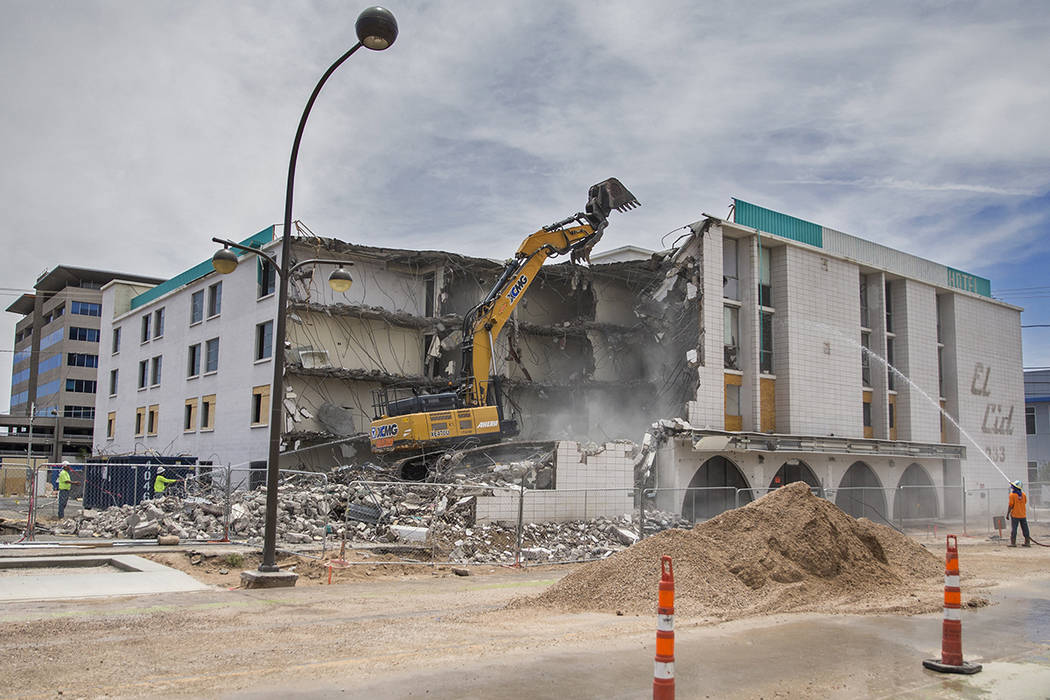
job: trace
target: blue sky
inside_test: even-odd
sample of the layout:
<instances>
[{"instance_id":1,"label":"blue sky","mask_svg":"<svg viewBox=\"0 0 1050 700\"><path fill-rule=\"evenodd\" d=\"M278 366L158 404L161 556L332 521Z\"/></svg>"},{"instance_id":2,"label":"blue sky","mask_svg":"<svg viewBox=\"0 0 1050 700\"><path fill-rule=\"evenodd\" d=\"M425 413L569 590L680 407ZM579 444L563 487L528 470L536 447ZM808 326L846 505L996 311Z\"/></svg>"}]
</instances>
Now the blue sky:
<instances>
[{"instance_id":1,"label":"blue sky","mask_svg":"<svg viewBox=\"0 0 1050 700\"><path fill-rule=\"evenodd\" d=\"M1050 323L1050 283L1044 282L1050 223L1050 92L1044 85L1050 58L1050 13L1041 2L697 2L460 2L433 0L392 4L402 32L388 52L358 52L332 77L314 108L300 154L294 213L319 234L372 245L441 249L505 259L528 232L581 209L589 185L616 175L639 197L644 207L614 220L600 246L659 247L662 235L707 213L724 216L733 196L988 277L1006 301L1027 307L1023 323ZM245 237L281 219L288 152L303 105L320 73L354 42L353 25L361 6L339 2L0 0L0 154L0 199L10 244L0 266L0 288L28 289L41 271L61 263L168 277L210 256L212 235ZM1050 367L1050 328L1024 330L1024 365ZM0 349L10 349L15 315L0 313ZM7 395L11 353L0 353L0 398Z\"/></svg>"}]
</instances>

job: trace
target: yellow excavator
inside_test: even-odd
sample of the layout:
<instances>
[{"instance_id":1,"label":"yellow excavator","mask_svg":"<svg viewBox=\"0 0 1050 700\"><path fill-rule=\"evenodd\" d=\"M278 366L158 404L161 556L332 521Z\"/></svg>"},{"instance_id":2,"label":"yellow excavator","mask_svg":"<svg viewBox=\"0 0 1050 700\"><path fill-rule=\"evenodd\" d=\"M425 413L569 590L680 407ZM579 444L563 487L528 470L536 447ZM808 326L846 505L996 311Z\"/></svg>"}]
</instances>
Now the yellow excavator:
<instances>
[{"instance_id":1,"label":"yellow excavator","mask_svg":"<svg viewBox=\"0 0 1050 700\"><path fill-rule=\"evenodd\" d=\"M490 378L493 347L500 333L546 259L570 253L572 262L586 259L608 225L608 216L614 210L624 212L641 205L637 199L614 177L590 187L585 210L541 229L526 238L487 296L464 316L461 374L458 386L441 393L420 394L415 392L404 398L392 397L386 388L373 391L374 419L370 427L370 442L373 453L394 453L417 466L410 471L419 479L426 474L426 456L465 444L477 445L495 443L518 434L517 421L505 418L498 377Z\"/></svg>"}]
</instances>

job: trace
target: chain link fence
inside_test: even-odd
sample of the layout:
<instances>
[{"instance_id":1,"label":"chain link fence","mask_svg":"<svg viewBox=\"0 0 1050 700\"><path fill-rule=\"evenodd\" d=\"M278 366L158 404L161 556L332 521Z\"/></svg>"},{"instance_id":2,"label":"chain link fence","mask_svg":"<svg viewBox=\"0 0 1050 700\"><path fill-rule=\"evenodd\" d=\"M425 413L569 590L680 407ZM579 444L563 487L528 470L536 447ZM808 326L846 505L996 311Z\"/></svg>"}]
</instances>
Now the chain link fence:
<instances>
[{"instance_id":1,"label":"chain link fence","mask_svg":"<svg viewBox=\"0 0 1050 700\"><path fill-rule=\"evenodd\" d=\"M659 488L527 489L518 486L357 480L346 483L333 482L327 473L280 469L277 535L280 550L299 553L325 552L334 545L394 554L393 561L523 565L584 561L601 558L648 535L672 528L687 528L763 496L773 488L710 487L666 489ZM258 463L220 466L194 465L164 466L163 478L172 479L161 495L153 493L159 465L69 464L73 483L62 522L59 518L58 464L9 463L0 466L0 514L7 539L66 534L114 539L142 539L173 531L185 541L227 541L260 547L264 520L265 470ZM970 534L995 534L995 516L1005 515L1009 488L902 485L896 488L857 487L830 489L811 486L813 494L828 499L849 514L916 534L938 527L955 528ZM1050 520L1050 483L1030 483L1028 518L1033 523ZM100 521L115 517L120 527L107 530Z\"/></svg>"}]
</instances>

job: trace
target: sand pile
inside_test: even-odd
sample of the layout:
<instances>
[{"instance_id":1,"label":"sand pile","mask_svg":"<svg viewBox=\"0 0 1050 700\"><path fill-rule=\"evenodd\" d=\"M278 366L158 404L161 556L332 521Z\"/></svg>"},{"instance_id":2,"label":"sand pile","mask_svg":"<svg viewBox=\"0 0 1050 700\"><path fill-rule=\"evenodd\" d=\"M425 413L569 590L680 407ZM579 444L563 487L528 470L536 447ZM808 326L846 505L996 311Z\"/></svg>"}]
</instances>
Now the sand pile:
<instances>
[{"instance_id":1,"label":"sand pile","mask_svg":"<svg viewBox=\"0 0 1050 700\"><path fill-rule=\"evenodd\" d=\"M943 578L943 561L892 528L852 518L830 502L811 494L806 484L799 482L783 487L743 507L725 513L690 530L670 530L648 538L626 550L573 572L536 598L516 600L512 605L553 607L574 611L612 611L628 614L654 614L661 555L672 556L676 587L676 613L728 619L753 614L794 611L865 612L896 610L914 612L937 609Z\"/></svg>"}]
</instances>

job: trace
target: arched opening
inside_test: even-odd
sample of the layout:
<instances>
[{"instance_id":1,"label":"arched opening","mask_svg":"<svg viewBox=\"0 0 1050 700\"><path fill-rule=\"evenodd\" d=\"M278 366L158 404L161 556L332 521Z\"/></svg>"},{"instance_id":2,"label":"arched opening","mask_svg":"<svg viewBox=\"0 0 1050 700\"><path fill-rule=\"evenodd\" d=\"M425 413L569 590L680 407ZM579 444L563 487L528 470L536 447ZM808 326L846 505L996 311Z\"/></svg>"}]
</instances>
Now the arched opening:
<instances>
[{"instance_id":1,"label":"arched opening","mask_svg":"<svg viewBox=\"0 0 1050 700\"><path fill-rule=\"evenodd\" d=\"M927 471L917 463L913 463L904 471L899 481L893 511L894 520L900 522L912 519L937 518L938 513L938 503L937 492Z\"/></svg>"},{"instance_id":2,"label":"arched opening","mask_svg":"<svg viewBox=\"0 0 1050 700\"><path fill-rule=\"evenodd\" d=\"M817 495L823 497L824 490L814 472L804 461L793 459L784 463L778 470L771 480L768 488L773 489L781 487L787 484L799 481L803 481L813 489Z\"/></svg>"},{"instance_id":3,"label":"arched opening","mask_svg":"<svg viewBox=\"0 0 1050 700\"><path fill-rule=\"evenodd\" d=\"M703 463L693 476L683 499L682 514L684 518L695 522L713 517L725 511L750 502L753 498L751 492L745 491L740 493L739 504L737 500L737 489L748 489L749 485L741 472L733 462L723 456L715 456Z\"/></svg>"},{"instance_id":4,"label":"arched opening","mask_svg":"<svg viewBox=\"0 0 1050 700\"><path fill-rule=\"evenodd\" d=\"M851 465L840 482L835 501L836 506L853 517L866 517L877 522L884 522L886 518L886 502L881 483L875 473L866 463L859 461Z\"/></svg>"}]
</instances>

